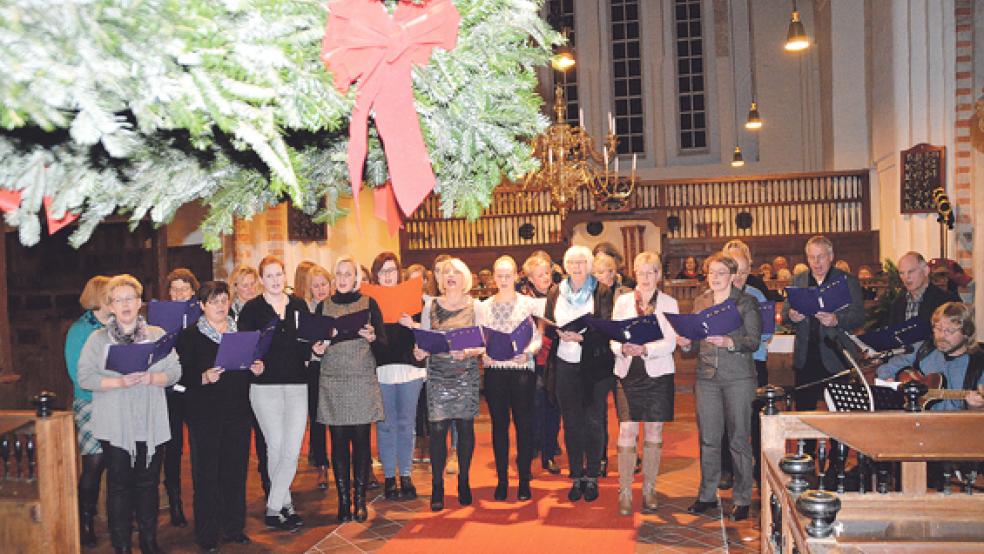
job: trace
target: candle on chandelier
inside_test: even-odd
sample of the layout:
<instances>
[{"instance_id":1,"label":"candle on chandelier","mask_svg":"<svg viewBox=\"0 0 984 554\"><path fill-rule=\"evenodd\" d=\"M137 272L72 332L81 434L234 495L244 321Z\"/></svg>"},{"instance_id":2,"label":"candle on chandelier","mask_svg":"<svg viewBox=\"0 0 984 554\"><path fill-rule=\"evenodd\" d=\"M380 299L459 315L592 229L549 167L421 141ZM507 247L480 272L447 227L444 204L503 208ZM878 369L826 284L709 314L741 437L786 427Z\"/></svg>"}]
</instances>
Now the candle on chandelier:
<instances>
[{"instance_id":1,"label":"candle on chandelier","mask_svg":"<svg viewBox=\"0 0 984 554\"><path fill-rule=\"evenodd\" d=\"M632 172L633 176L636 172L637 162L637 154L633 153L632 164Z\"/></svg>"},{"instance_id":2,"label":"candle on chandelier","mask_svg":"<svg viewBox=\"0 0 984 554\"><path fill-rule=\"evenodd\" d=\"M609 163L608 152L607 146L605 146L603 150L604 154L604 164L606 172L607 172L608 167Z\"/></svg>"},{"instance_id":3,"label":"candle on chandelier","mask_svg":"<svg viewBox=\"0 0 984 554\"><path fill-rule=\"evenodd\" d=\"M548 165L551 166L553 165L553 149L551 148L549 149L548 150Z\"/></svg>"},{"instance_id":4,"label":"candle on chandelier","mask_svg":"<svg viewBox=\"0 0 984 554\"><path fill-rule=\"evenodd\" d=\"M583 128L584 127L584 123L583 108L579 108L579 126Z\"/></svg>"},{"instance_id":5,"label":"candle on chandelier","mask_svg":"<svg viewBox=\"0 0 984 554\"><path fill-rule=\"evenodd\" d=\"M609 134L614 134L614 120L612 115L611 112L608 112L607 117L608 122Z\"/></svg>"},{"instance_id":6,"label":"candle on chandelier","mask_svg":"<svg viewBox=\"0 0 984 554\"><path fill-rule=\"evenodd\" d=\"M619 156L616 154L614 161L614 165L615 165L614 169L616 174L620 173L619 172Z\"/></svg>"}]
</instances>

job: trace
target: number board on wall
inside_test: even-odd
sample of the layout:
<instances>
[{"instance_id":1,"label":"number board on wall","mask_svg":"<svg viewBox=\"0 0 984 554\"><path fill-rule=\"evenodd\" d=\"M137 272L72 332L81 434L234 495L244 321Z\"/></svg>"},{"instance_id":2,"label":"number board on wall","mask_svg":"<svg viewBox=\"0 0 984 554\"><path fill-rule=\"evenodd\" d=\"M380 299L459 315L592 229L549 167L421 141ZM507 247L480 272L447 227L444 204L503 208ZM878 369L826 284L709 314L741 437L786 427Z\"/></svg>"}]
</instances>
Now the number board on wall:
<instances>
[{"instance_id":1,"label":"number board on wall","mask_svg":"<svg viewBox=\"0 0 984 554\"><path fill-rule=\"evenodd\" d=\"M310 216L295 208L290 204L287 211L288 215L288 239L292 241L320 241L327 240L327 225L315 223Z\"/></svg>"},{"instance_id":2,"label":"number board on wall","mask_svg":"<svg viewBox=\"0 0 984 554\"><path fill-rule=\"evenodd\" d=\"M905 214L920 213L936 213L936 204L933 198L933 191L938 188L945 188L945 147L922 143L901 152L900 166L901 170L900 180L901 194L901 213Z\"/></svg>"}]
</instances>

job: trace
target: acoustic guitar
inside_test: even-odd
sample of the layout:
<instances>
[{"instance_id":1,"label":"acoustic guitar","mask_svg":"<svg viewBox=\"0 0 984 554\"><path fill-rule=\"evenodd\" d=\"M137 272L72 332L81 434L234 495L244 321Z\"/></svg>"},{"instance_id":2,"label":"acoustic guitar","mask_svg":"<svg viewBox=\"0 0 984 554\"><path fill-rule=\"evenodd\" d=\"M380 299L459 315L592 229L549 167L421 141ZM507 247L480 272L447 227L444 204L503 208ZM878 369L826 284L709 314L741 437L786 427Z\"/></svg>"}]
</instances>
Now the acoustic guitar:
<instances>
[{"instance_id":1,"label":"acoustic guitar","mask_svg":"<svg viewBox=\"0 0 984 554\"><path fill-rule=\"evenodd\" d=\"M947 389L946 379L944 375L940 373L923 374L920 370L913 368L904 368L897 373L897 380L899 383L899 391L904 384L912 381L916 381L925 385L929 389L920 399L920 405L925 410L930 403L943 400L964 400L969 390L959 389Z\"/></svg>"}]
</instances>

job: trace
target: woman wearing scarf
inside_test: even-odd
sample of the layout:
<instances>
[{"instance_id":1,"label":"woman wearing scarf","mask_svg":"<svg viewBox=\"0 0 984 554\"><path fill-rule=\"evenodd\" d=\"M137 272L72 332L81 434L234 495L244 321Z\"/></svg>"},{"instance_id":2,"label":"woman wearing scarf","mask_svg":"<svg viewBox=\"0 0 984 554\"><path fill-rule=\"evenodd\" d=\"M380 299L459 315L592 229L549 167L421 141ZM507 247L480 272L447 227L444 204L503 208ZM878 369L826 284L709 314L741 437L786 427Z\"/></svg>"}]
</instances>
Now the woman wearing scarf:
<instances>
[{"instance_id":1,"label":"woman wearing scarf","mask_svg":"<svg viewBox=\"0 0 984 554\"><path fill-rule=\"evenodd\" d=\"M64 349L67 369L74 386L73 409L82 468L78 486L80 517L80 536L82 545L92 547L97 545L94 526L94 519L97 509L100 481L105 465L103 454L99 441L93 435L91 418L92 414L92 393L79 386L77 376L78 361L83 346L92 333L104 327L111 315L109 306L105 301L105 287L110 278L102 275L90 278L80 296L79 302L86 311L82 315L68 330Z\"/></svg>"},{"instance_id":2,"label":"woman wearing scarf","mask_svg":"<svg viewBox=\"0 0 984 554\"><path fill-rule=\"evenodd\" d=\"M315 345L315 352L322 351L319 404L317 421L328 426L331 443L331 454L338 496L338 522L367 520L366 493L371 465L371 424L383 419L383 406L380 388L376 373L376 360L374 350L387 348L381 312L375 301L359 292L362 276L360 265L350 256L343 256L336 261L334 269L335 293L317 307L316 312L333 318L364 311L369 311L369 321L358 333L358 339L339 341L333 340Z\"/></svg>"},{"instance_id":3,"label":"woman wearing scarf","mask_svg":"<svg viewBox=\"0 0 984 554\"><path fill-rule=\"evenodd\" d=\"M644 428L642 513L655 513L657 506L655 487L661 456L663 422L673 421L675 368L673 355L676 345L676 335L663 314L679 312L676 299L656 289L662 277L660 256L654 252L646 251L636 255L633 266L636 278L635 291L621 295L614 303L613 320L623 320L655 314L664 338L641 345L611 341L612 349L616 356L614 372L618 378L616 405L619 422L618 453L619 497L619 512L623 515L632 515L632 486L637 455L637 442L640 426Z\"/></svg>"},{"instance_id":4,"label":"woman wearing scarf","mask_svg":"<svg viewBox=\"0 0 984 554\"><path fill-rule=\"evenodd\" d=\"M486 355L482 358L485 369L485 393L492 422L492 440L495 464L498 482L494 492L495 500L506 501L508 489L508 467L510 412L516 429L516 461L519 478L517 499L523 501L531 499L530 482L531 478L533 407L536 388L533 353L538 350L541 343L539 333L535 333L525 351L508 360L494 360ZM479 324L500 332L509 333L533 315L542 313L538 302L530 297L516 294L517 265L510 256L502 256L493 264L493 274L498 293L481 303L477 312Z\"/></svg>"},{"instance_id":5,"label":"woman wearing scarf","mask_svg":"<svg viewBox=\"0 0 984 554\"><path fill-rule=\"evenodd\" d=\"M585 327L570 331L557 330L558 339L553 346L550 359L553 376L547 382L554 381L563 423L572 484L567 498L574 503L582 498L589 503L596 500L599 493L597 482L604 445L604 412L607 408L607 396L613 385L613 356L607 340L601 335ZM589 248L582 246L573 246L564 253L564 268L569 276L548 294L544 317L562 326L585 314L604 319L611 319L613 304L613 293L610 288L596 280L592 273L592 255Z\"/></svg>"},{"instance_id":6,"label":"woman wearing scarf","mask_svg":"<svg viewBox=\"0 0 984 554\"><path fill-rule=\"evenodd\" d=\"M203 284L197 294L203 313L195 325L191 325L182 332L176 345L187 389L186 396L194 496L193 500L196 541L206 552L216 549L220 540L247 545L251 540L244 534L246 506L245 491L248 464L251 417L249 389L253 376L263 373L263 363L257 359L247 371L227 371L214 365L223 334L237 332L236 320L229 316L230 295L228 285L223 282L210 281Z\"/></svg>"},{"instance_id":7,"label":"woman wearing scarf","mask_svg":"<svg viewBox=\"0 0 984 554\"><path fill-rule=\"evenodd\" d=\"M91 334L81 352L77 374L79 387L93 392L92 430L95 437L100 441L107 467L107 508L111 539L116 552L132 552L131 525L135 512L139 530L141 550L145 553L161 552L156 540L159 499L158 490L164 444L171 438L164 389L178 381L182 371L176 355L173 351L145 371L124 375L106 368L106 357L109 345L152 342L164 335L164 330L147 324L139 312L143 287L134 277L125 274L114 276L106 285L105 303L109 305L112 316L105 327Z\"/></svg>"},{"instance_id":8,"label":"woman wearing scarf","mask_svg":"<svg viewBox=\"0 0 984 554\"><path fill-rule=\"evenodd\" d=\"M230 315L234 319L238 319L239 314L246 303L257 295L257 287L259 280L259 275L255 268L245 265L240 265L235 268L229 278L228 282L232 295L230 307Z\"/></svg>"},{"instance_id":9,"label":"woman wearing scarf","mask_svg":"<svg viewBox=\"0 0 984 554\"><path fill-rule=\"evenodd\" d=\"M319 382L320 378L321 357L313 353L307 364L308 407L309 419L308 464L318 469L318 488L325 491L328 487L328 477L329 463L326 442L326 429L325 425L317 421L317 409L320 392ZM306 283L303 288L305 292L304 298L311 312L316 312L317 306L331 295L331 275L327 269L322 266L315 264L309 267L306 272Z\"/></svg>"},{"instance_id":10,"label":"woman wearing scarf","mask_svg":"<svg viewBox=\"0 0 984 554\"><path fill-rule=\"evenodd\" d=\"M448 457L447 440L449 430L453 424L458 432L458 501L461 506L471 505L472 499L469 478L470 464L475 445L474 420L479 411L479 373L477 356L481 353L481 349L460 350L433 355L415 346L414 355L419 361L428 358L426 390L430 431L430 451L432 474L431 511L444 510L444 473ZM472 287L472 274L465 263L455 257L440 263L441 296L426 298L421 320L421 328L442 331L464 328L475 325L474 302L468 292Z\"/></svg>"}]
</instances>

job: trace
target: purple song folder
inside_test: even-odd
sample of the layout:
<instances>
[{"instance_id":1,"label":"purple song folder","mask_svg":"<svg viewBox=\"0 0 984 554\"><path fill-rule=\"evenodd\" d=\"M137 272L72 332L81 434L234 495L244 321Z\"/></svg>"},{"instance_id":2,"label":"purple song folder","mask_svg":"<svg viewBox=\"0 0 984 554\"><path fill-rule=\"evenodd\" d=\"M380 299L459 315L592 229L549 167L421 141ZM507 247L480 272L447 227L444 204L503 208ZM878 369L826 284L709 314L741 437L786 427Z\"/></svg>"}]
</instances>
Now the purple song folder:
<instances>
[{"instance_id":1,"label":"purple song folder","mask_svg":"<svg viewBox=\"0 0 984 554\"><path fill-rule=\"evenodd\" d=\"M511 360L525 351L532 341L534 328L532 318L527 318L509 333L500 332L488 327L482 326L482 333L485 339L486 353L490 358L496 361L506 361Z\"/></svg>"},{"instance_id":2,"label":"purple song folder","mask_svg":"<svg viewBox=\"0 0 984 554\"><path fill-rule=\"evenodd\" d=\"M168 333L178 331L196 323L202 313L198 301L162 301L152 300L148 305L147 319L149 324L161 327Z\"/></svg>"},{"instance_id":3,"label":"purple song folder","mask_svg":"<svg viewBox=\"0 0 984 554\"><path fill-rule=\"evenodd\" d=\"M558 338L557 330L576 332L580 334L585 332L588 328L588 321L591 314L586 314L574 319L563 325L559 325L555 322L539 316L532 316L538 325L542 325L544 329L544 334L555 340Z\"/></svg>"},{"instance_id":4,"label":"purple song folder","mask_svg":"<svg viewBox=\"0 0 984 554\"><path fill-rule=\"evenodd\" d=\"M775 302L767 301L759 304L760 311L762 322L762 326L761 335L770 335L775 333L776 325L776 321Z\"/></svg>"},{"instance_id":5,"label":"purple song folder","mask_svg":"<svg viewBox=\"0 0 984 554\"><path fill-rule=\"evenodd\" d=\"M213 367L220 367L226 370L246 370L259 358L255 356L257 345L261 337L261 331L248 331L250 332L223 333Z\"/></svg>"},{"instance_id":6,"label":"purple song folder","mask_svg":"<svg viewBox=\"0 0 984 554\"><path fill-rule=\"evenodd\" d=\"M253 359L261 359L266 356L271 346L275 334L281 322L279 318L275 317L268 322L259 333L260 333L260 337L256 344Z\"/></svg>"},{"instance_id":7,"label":"purple song folder","mask_svg":"<svg viewBox=\"0 0 984 554\"><path fill-rule=\"evenodd\" d=\"M334 343L361 338L358 332L368 324L370 320L370 314L368 310L362 310L334 318L334 324L335 334L330 339Z\"/></svg>"},{"instance_id":8,"label":"purple song folder","mask_svg":"<svg viewBox=\"0 0 984 554\"><path fill-rule=\"evenodd\" d=\"M480 328L476 326L462 328L446 331L445 335L450 345L450 351L458 351L473 348L480 348L485 345L483 336Z\"/></svg>"},{"instance_id":9,"label":"purple song folder","mask_svg":"<svg viewBox=\"0 0 984 554\"><path fill-rule=\"evenodd\" d=\"M313 314L300 311L299 316L298 335L300 339L306 340L312 342L327 340L331 337L335 324L335 319L331 317L320 314Z\"/></svg>"},{"instance_id":10,"label":"purple song folder","mask_svg":"<svg viewBox=\"0 0 984 554\"><path fill-rule=\"evenodd\" d=\"M432 355L437 354L446 353L450 351L450 344L445 334L440 332L422 329L413 329L416 346Z\"/></svg>"},{"instance_id":11,"label":"purple song folder","mask_svg":"<svg viewBox=\"0 0 984 554\"><path fill-rule=\"evenodd\" d=\"M180 333L176 331L164 335L154 343L155 347L152 353L150 364L154 364L163 359L172 351L176 343Z\"/></svg>"},{"instance_id":12,"label":"purple song folder","mask_svg":"<svg viewBox=\"0 0 984 554\"><path fill-rule=\"evenodd\" d=\"M823 284L818 287L786 287L787 299L791 308L806 316L812 316L821 311L831 313L836 311L851 303L851 298L846 276L842 275L837 278Z\"/></svg>"},{"instance_id":13,"label":"purple song folder","mask_svg":"<svg viewBox=\"0 0 984 554\"><path fill-rule=\"evenodd\" d=\"M922 319L913 318L896 325L883 328L865 333L857 338L876 351L883 352L911 345L917 342L929 339L932 333L930 325Z\"/></svg>"},{"instance_id":14,"label":"purple song folder","mask_svg":"<svg viewBox=\"0 0 984 554\"><path fill-rule=\"evenodd\" d=\"M731 299L722 303L712 306L696 314L680 314L664 313L665 317L678 334L692 340L701 340L711 336L720 336L725 335L739 328L742 324L742 320L735 303Z\"/></svg>"},{"instance_id":15,"label":"purple song folder","mask_svg":"<svg viewBox=\"0 0 984 554\"><path fill-rule=\"evenodd\" d=\"M624 320L610 320L591 318L587 320L589 326L599 332L607 338L616 342L640 345L664 338L656 315L648 315Z\"/></svg>"},{"instance_id":16,"label":"purple song folder","mask_svg":"<svg viewBox=\"0 0 984 554\"><path fill-rule=\"evenodd\" d=\"M117 344L109 345L106 361L106 369L115 371L123 375L146 371L150 364L151 357L155 347L155 343L149 342L147 343Z\"/></svg>"}]
</instances>

